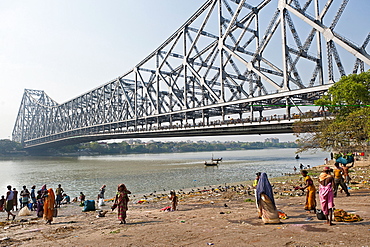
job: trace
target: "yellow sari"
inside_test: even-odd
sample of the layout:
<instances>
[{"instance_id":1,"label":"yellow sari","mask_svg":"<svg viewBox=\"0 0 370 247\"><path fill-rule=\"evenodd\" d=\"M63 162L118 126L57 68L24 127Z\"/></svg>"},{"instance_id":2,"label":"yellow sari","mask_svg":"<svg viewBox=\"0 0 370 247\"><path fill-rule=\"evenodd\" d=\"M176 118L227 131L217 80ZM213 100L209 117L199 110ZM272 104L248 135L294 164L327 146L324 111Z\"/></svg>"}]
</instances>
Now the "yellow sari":
<instances>
[{"instance_id":1,"label":"yellow sari","mask_svg":"<svg viewBox=\"0 0 370 247\"><path fill-rule=\"evenodd\" d=\"M307 187L306 201L305 208L303 209L308 210L315 210L316 208L316 189L311 178L307 175L304 179L305 184L307 185L307 180L311 180L312 182L312 184Z\"/></svg>"}]
</instances>

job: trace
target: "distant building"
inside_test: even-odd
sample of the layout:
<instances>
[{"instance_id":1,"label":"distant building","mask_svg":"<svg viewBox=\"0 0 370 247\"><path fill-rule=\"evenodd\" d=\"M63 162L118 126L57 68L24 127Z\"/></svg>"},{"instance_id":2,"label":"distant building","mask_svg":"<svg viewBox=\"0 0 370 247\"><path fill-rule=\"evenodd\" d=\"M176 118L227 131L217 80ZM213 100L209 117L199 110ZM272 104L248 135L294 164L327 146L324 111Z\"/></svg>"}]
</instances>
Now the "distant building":
<instances>
[{"instance_id":1,"label":"distant building","mask_svg":"<svg viewBox=\"0 0 370 247\"><path fill-rule=\"evenodd\" d=\"M279 138L266 138L264 142L266 143L267 142L275 143L279 143Z\"/></svg>"},{"instance_id":2,"label":"distant building","mask_svg":"<svg viewBox=\"0 0 370 247\"><path fill-rule=\"evenodd\" d=\"M143 142L139 139L132 139L125 141L130 145L142 144L141 143Z\"/></svg>"}]
</instances>

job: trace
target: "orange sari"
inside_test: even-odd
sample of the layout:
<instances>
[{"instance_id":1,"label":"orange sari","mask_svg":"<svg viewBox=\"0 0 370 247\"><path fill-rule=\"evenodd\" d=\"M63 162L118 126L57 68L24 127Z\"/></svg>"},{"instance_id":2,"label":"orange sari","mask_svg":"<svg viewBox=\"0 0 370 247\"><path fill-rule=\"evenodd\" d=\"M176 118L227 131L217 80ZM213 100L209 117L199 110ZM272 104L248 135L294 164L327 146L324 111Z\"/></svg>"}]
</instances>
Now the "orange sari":
<instances>
[{"instance_id":1,"label":"orange sari","mask_svg":"<svg viewBox=\"0 0 370 247\"><path fill-rule=\"evenodd\" d=\"M52 188L50 188L49 190L48 188L48 193L44 200L44 210L43 219L48 221L52 221L53 220L53 216L55 201L55 195Z\"/></svg>"}]
</instances>

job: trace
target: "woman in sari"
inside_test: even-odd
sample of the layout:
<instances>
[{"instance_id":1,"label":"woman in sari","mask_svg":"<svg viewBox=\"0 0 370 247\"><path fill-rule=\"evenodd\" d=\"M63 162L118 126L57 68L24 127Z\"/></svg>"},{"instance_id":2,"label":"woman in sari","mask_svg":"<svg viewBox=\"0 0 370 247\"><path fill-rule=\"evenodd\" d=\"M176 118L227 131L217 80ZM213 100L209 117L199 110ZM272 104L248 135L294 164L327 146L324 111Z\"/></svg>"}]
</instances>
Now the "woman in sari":
<instances>
[{"instance_id":1,"label":"woman in sari","mask_svg":"<svg viewBox=\"0 0 370 247\"><path fill-rule=\"evenodd\" d=\"M272 188L266 173L262 173L259 179L258 184L256 190L256 195L257 199L258 209L259 216L265 224L274 223L280 223L278 212L274 200Z\"/></svg>"},{"instance_id":2,"label":"woman in sari","mask_svg":"<svg viewBox=\"0 0 370 247\"><path fill-rule=\"evenodd\" d=\"M120 184L119 186L118 184L118 189L112 209L113 211L117 206L118 208L118 219L120 220L120 224L126 224L126 212L128 209L128 203L129 199L128 194L132 194L131 193L126 187L124 184Z\"/></svg>"},{"instance_id":3,"label":"woman in sari","mask_svg":"<svg viewBox=\"0 0 370 247\"><path fill-rule=\"evenodd\" d=\"M315 214L316 212L316 189L313 183L313 181L306 170L302 170L301 173L301 174L304 178L305 186L301 188L303 192L306 188L307 190L305 207L304 209L309 213L310 213L312 209Z\"/></svg>"},{"instance_id":4,"label":"woman in sari","mask_svg":"<svg viewBox=\"0 0 370 247\"><path fill-rule=\"evenodd\" d=\"M55 196L54 192L52 188L51 188L47 190L47 194L45 191L44 198L44 210L43 219L46 220L46 224L51 224L52 220L53 222L53 217L55 202Z\"/></svg>"},{"instance_id":5,"label":"woman in sari","mask_svg":"<svg viewBox=\"0 0 370 247\"><path fill-rule=\"evenodd\" d=\"M38 192L37 190L36 202L37 200L37 216L39 217L43 217L43 213L44 201L43 197L42 192L40 189Z\"/></svg>"},{"instance_id":6,"label":"woman in sari","mask_svg":"<svg viewBox=\"0 0 370 247\"><path fill-rule=\"evenodd\" d=\"M319 177L319 196L322 210L327 219L326 224L330 225L334 225L332 223L332 216L334 205L334 194L333 190L334 180L333 176L330 174L333 170L328 167L325 167Z\"/></svg>"}]
</instances>

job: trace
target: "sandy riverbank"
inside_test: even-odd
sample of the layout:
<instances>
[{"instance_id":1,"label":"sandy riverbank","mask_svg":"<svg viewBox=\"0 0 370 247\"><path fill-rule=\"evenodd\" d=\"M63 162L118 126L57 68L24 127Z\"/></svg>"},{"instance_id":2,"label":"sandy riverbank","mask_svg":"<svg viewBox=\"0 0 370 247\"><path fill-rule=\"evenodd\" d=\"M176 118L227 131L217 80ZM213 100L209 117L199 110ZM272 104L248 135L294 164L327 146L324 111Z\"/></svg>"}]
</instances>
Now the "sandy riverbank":
<instances>
[{"instance_id":1,"label":"sandy riverbank","mask_svg":"<svg viewBox=\"0 0 370 247\"><path fill-rule=\"evenodd\" d=\"M270 179L274 186L275 198L277 207L285 212L289 218L278 225L264 225L261 220L257 218L253 192L248 188L249 182L238 183L226 190L202 191L195 188L193 193L180 195L179 210L175 212L163 212L159 209L170 205L169 199L163 197L141 204L137 204L138 198L133 198L129 205L127 225L119 225L115 212L108 211L106 217L96 218L97 212L81 212L81 207L71 204L61 208L52 225L45 225L44 221L33 216L19 217L13 222L5 222L6 213L0 213L0 222L4 222L0 229L0 246L207 246L207 244L217 246L328 246L370 246L370 176L368 164L356 164L351 173L353 180L356 184L351 185L351 196L346 198L344 194L339 194L335 201L336 207L361 216L364 221L356 222L336 222L335 226L326 226L313 215L308 214L303 210L305 198L301 192L292 190L294 186L301 185L300 175L294 175ZM318 173L319 167L311 170L313 176ZM102 210L110 210L109 202ZM308 216L314 216L312 220L306 221Z\"/></svg>"}]
</instances>

